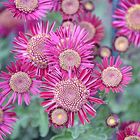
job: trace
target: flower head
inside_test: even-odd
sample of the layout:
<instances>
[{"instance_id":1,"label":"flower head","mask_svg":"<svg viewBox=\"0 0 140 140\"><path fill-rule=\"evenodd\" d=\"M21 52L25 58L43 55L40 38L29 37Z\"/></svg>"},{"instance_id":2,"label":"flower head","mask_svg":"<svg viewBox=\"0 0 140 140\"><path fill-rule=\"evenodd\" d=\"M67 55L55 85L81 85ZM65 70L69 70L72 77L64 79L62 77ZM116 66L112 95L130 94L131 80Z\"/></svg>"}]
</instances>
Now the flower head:
<instances>
[{"instance_id":1,"label":"flower head","mask_svg":"<svg viewBox=\"0 0 140 140\"><path fill-rule=\"evenodd\" d=\"M128 38L133 45L134 43L134 45L139 47L140 43L140 18L139 20L140 12L140 5L139 1L125 0L121 0L118 8L115 12L114 17L113 15L114 19L113 25L117 30L118 28L118 33L127 37L128 37Z\"/></svg>"},{"instance_id":2,"label":"flower head","mask_svg":"<svg viewBox=\"0 0 140 140\"><path fill-rule=\"evenodd\" d=\"M124 36L117 36L114 41L114 49L119 52L126 52L130 46L130 44L128 38Z\"/></svg>"},{"instance_id":3,"label":"flower head","mask_svg":"<svg viewBox=\"0 0 140 140\"><path fill-rule=\"evenodd\" d=\"M3 80L0 83L0 89L2 89L1 95L4 97L10 96L9 101L7 102L12 102L14 103L18 97L18 104L20 105L22 104L22 100L23 98L27 106L28 105L30 104L30 98L31 100L30 93L32 93L34 95L38 94L40 92L38 88L40 87L41 82L37 80L34 79L35 75L35 69L27 63L26 63L23 61L18 61L15 63L11 62L11 66L7 66L8 73L4 72L1 72L0 77Z\"/></svg>"},{"instance_id":4,"label":"flower head","mask_svg":"<svg viewBox=\"0 0 140 140\"><path fill-rule=\"evenodd\" d=\"M3 140L10 134L12 134L13 128L12 128L14 123L16 122L17 118L16 114L17 113L13 112L14 107L12 106L10 105L12 104L7 104L3 105L4 101L5 98L1 98L0 101L0 139Z\"/></svg>"},{"instance_id":5,"label":"flower head","mask_svg":"<svg viewBox=\"0 0 140 140\"><path fill-rule=\"evenodd\" d=\"M90 13L86 14L86 12L83 16L83 14L79 16L78 21L78 25L80 25L80 27L85 29L88 33L87 40L92 41L96 42L94 43L99 43L104 37L104 29L102 23L102 22L99 18L94 15L93 15Z\"/></svg>"},{"instance_id":6,"label":"flower head","mask_svg":"<svg viewBox=\"0 0 140 140\"><path fill-rule=\"evenodd\" d=\"M109 47L105 46L102 46L99 50L99 55L101 58L108 57L108 58L112 55L112 51Z\"/></svg>"},{"instance_id":7,"label":"flower head","mask_svg":"<svg viewBox=\"0 0 140 140\"><path fill-rule=\"evenodd\" d=\"M51 0L8 0L8 2L3 2L4 5L13 13L14 13L14 17L26 19L24 20L36 20L40 19L44 16L46 15L47 11L47 10L51 10L53 4Z\"/></svg>"},{"instance_id":8,"label":"flower head","mask_svg":"<svg viewBox=\"0 0 140 140\"><path fill-rule=\"evenodd\" d=\"M107 127L108 126L112 128L114 128L118 126L120 122L120 120L118 116L119 115L113 114L111 114L106 120Z\"/></svg>"},{"instance_id":9,"label":"flower head","mask_svg":"<svg viewBox=\"0 0 140 140\"><path fill-rule=\"evenodd\" d=\"M139 133L140 127L140 123L139 122L137 123L132 124L134 125L131 124L127 126L129 127L127 127L123 130L122 130L117 133L117 140L140 140L140 131Z\"/></svg>"},{"instance_id":10,"label":"flower head","mask_svg":"<svg viewBox=\"0 0 140 140\"><path fill-rule=\"evenodd\" d=\"M15 39L14 44L15 44L13 52L16 54L16 58L19 59L26 60L28 62L33 64L36 70L36 75L40 78L48 72L48 65L47 52L46 54L47 47L45 43L47 39L48 37L49 39L49 34L53 29L54 23L49 29L49 25L50 24L41 22L39 23L33 24L30 26L31 34L27 36L22 33L19 33L19 36Z\"/></svg>"},{"instance_id":11,"label":"flower head","mask_svg":"<svg viewBox=\"0 0 140 140\"><path fill-rule=\"evenodd\" d=\"M102 63L103 64L97 64L97 65L99 69L100 70L94 70L95 76L98 80L96 81L97 85L97 87L101 90L105 90L106 94L107 93L111 90L113 91L111 92L123 92L123 87L125 87L130 83L132 75L132 71L131 73L132 67L130 66L123 66L122 68L121 64L122 66L122 61L121 61L119 56L115 61L115 57L110 57L110 61L107 57L103 58Z\"/></svg>"},{"instance_id":12,"label":"flower head","mask_svg":"<svg viewBox=\"0 0 140 140\"><path fill-rule=\"evenodd\" d=\"M83 7L86 12L92 12L95 8L95 6L92 0L85 0L87 1L83 2Z\"/></svg>"},{"instance_id":13,"label":"flower head","mask_svg":"<svg viewBox=\"0 0 140 140\"><path fill-rule=\"evenodd\" d=\"M67 19L74 18L81 14L83 11L82 0L58 0L53 4L55 4L54 8L55 10L60 12L62 14L63 18L63 19Z\"/></svg>"},{"instance_id":14,"label":"flower head","mask_svg":"<svg viewBox=\"0 0 140 140\"><path fill-rule=\"evenodd\" d=\"M50 40L46 41L50 44L47 45L50 46L50 49L48 49L48 58L50 69L52 68L50 67L56 67L66 71L68 71L70 67L71 69L76 68L84 68L82 69L89 68L93 68L94 64L93 63L93 57L92 53L93 43L91 42L87 42L86 38L87 36L86 32L78 26L74 26L72 33L70 29L71 28L60 28L55 32L57 33L52 33L50 36Z\"/></svg>"},{"instance_id":15,"label":"flower head","mask_svg":"<svg viewBox=\"0 0 140 140\"><path fill-rule=\"evenodd\" d=\"M77 75L70 73L69 74L69 78L67 75L63 74L58 70L55 71L50 74L46 75L43 88L44 90L41 94L41 98L47 99L42 103L42 106L46 108L46 112L49 112L55 108L60 107L64 109L65 111L61 112L66 114L66 111L68 114L68 118L69 116L68 123L68 127L74 125L74 117L76 113L77 113L82 124L85 124L85 121L89 122L87 115L88 112L91 116L95 117L96 113L97 112L93 109L92 104L93 102L99 104L105 104L103 103L105 102L100 99L93 97L96 93L96 90L94 85L95 79L91 76L91 72L88 70L86 69L81 72L82 73L77 73Z\"/></svg>"},{"instance_id":16,"label":"flower head","mask_svg":"<svg viewBox=\"0 0 140 140\"><path fill-rule=\"evenodd\" d=\"M62 128L65 126L67 126L69 116L68 118L68 114L66 110L60 107L58 107L52 110L47 114L49 114L49 118L50 124L56 127L56 128L60 127L59 128L63 127Z\"/></svg>"}]
</instances>

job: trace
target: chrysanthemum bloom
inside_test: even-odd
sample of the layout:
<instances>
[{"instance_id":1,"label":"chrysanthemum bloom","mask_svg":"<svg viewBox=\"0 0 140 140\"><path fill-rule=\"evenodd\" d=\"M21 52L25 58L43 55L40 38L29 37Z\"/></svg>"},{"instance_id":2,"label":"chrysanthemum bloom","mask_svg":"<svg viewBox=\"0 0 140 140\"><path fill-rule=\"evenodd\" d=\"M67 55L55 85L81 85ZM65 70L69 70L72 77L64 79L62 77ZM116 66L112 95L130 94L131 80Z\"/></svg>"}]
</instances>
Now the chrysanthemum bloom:
<instances>
[{"instance_id":1,"label":"chrysanthemum bloom","mask_svg":"<svg viewBox=\"0 0 140 140\"><path fill-rule=\"evenodd\" d=\"M100 42L104 37L104 29L102 23L102 22L99 18L94 15L93 15L90 13L86 14L86 12L83 16L83 14L79 16L78 21L78 25L80 25L80 27L85 29L88 33L87 40L97 42L95 43L100 43Z\"/></svg>"},{"instance_id":2,"label":"chrysanthemum bloom","mask_svg":"<svg viewBox=\"0 0 140 140\"><path fill-rule=\"evenodd\" d=\"M115 61L115 57L110 57L110 59L109 61L107 57L106 57L102 60L102 64L97 64L98 68L99 68L98 70L94 70L95 75L96 76L94 77L99 79L95 82L97 82L97 86L102 92L104 89L107 94L111 89L113 93L114 92L117 92L115 93L122 92L123 92L123 87L125 87L130 83L132 75L132 71L131 73L132 67L130 66L121 66L122 64L122 62L119 56L118 56Z\"/></svg>"},{"instance_id":3,"label":"chrysanthemum bloom","mask_svg":"<svg viewBox=\"0 0 140 140\"><path fill-rule=\"evenodd\" d=\"M99 51L99 56L102 58L106 57L110 57L112 55L112 51L109 47L105 46L102 46Z\"/></svg>"},{"instance_id":4,"label":"chrysanthemum bloom","mask_svg":"<svg viewBox=\"0 0 140 140\"><path fill-rule=\"evenodd\" d=\"M47 11L52 9L53 3L51 0L8 0L8 2L3 2L3 3L14 15L14 17L26 19L24 20L36 20L40 19L45 16L46 16Z\"/></svg>"},{"instance_id":5,"label":"chrysanthemum bloom","mask_svg":"<svg viewBox=\"0 0 140 140\"><path fill-rule=\"evenodd\" d=\"M140 123L135 123L134 127L133 128L129 127L128 127L123 130L118 132L117 135L117 140L140 140L140 134L139 130L140 126Z\"/></svg>"},{"instance_id":6,"label":"chrysanthemum bloom","mask_svg":"<svg viewBox=\"0 0 140 140\"><path fill-rule=\"evenodd\" d=\"M8 137L9 134L12 134L13 128L12 128L14 123L15 123L17 119L16 114L17 113L13 112L14 107L9 104L3 105L3 101L5 100L1 99L0 102L0 139L3 140L7 137Z\"/></svg>"},{"instance_id":7,"label":"chrysanthemum bloom","mask_svg":"<svg viewBox=\"0 0 140 140\"><path fill-rule=\"evenodd\" d=\"M27 105L29 105L31 99L30 94L36 95L40 93L39 89L41 82L37 80L34 79L35 75L35 71L33 67L23 61L19 61L19 60L15 63L11 62L11 66L7 66L8 73L4 72L1 72L0 77L3 80L1 81L0 82L0 89L2 89L1 95L4 97L6 97L10 96L8 103L12 102L13 104L18 98L18 105L22 105L22 98L26 104Z\"/></svg>"},{"instance_id":8,"label":"chrysanthemum bloom","mask_svg":"<svg viewBox=\"0 0 140 140\"><path fill-rule=\"evenodd\" d=\"M48 113L49 117L50 125L52 125L57 128L60 127L58 128L62 128L68 125L68 118L69 120L68 112L64 109L60 107L59 107L57 108L56 108L52 110Z\"/></svg>"},{"instance_id":9,"label":"chrysanthemum bloom","mask_svg":"<svg viewBox=\"0 0 140 140\"><path fill-rule=\"evenodd\" d=\"M106 120L107 127L108 126L112 128L114 128L118 126L120 122L120 120L117 114L111 114Z\"/></svg>"},{"instance_id":10,"label":"chrysanthemum bloom","mask_svg":"<svg viewBox=\"0 0 140 140\"><path fill-rule=\"evenodd\" d=\"M48 37L49 39L49 34L53 29L54 25L53 23L49 29L49 27L48 21L47 23L39 22L41 23L32 24L30 27L30 31L31 29L30 36L28 33L28 36L24 35L23 33L19 33L19 36L15 39L14 44L15 44L13 52L16 54L16 58L18 59L22 59L33 64L36 70L36 75L40 78L48 72L48 63L46 51L47 48L45 43L47 39Z\"/></svg>"},{"instance_id":11,"label":"chrysanthemum bloom","mask_svg":"<svg viewBox=\"0 0 140 140\"><path fill-rule=\"evenodd\" d=\"M140 13L140 1L136 0L136 1L129 0L125 1L127 0L121 0L118 8L115 12L114 16L113 16L114 18L113 25L117 30L118 28L118 33L123 35L127 37L128 37L129 41L135 45L135 46L139 47L140 45L140 17L139 19Z\"/></svg>"},{"instance_id":12,"label":"chrysanthemum bloom","mask_svg":"<svg viewBox=\"0 0 140 140\"><path fill-rule=\"evenodd\" d=\"M92 104L92 103L103 104L105 102L98 98L95 98L94 95L96 94L95 83L94 84L95 80L91 75L91 73L89 70L85 69L80 72L82 73L77 73L77 75L75 75L70 72L69 73L69 77L66 75L59 72L61 71L56 71L51 74L46 75L43 88L44 90L45 91L41 93L41 98L47 99L42 103L42 106L46 108L46 112L49 112L55 108L60 107L67 111L63 111L62 113L66 115L66 112L68 113L68 117L69 117L68 121L68 125L67 127L73 126L74 124L74 118L75 114L78 114L78 116L82 124L85 124L85 121L89 123L89 120L87 116L87 113L91 115L93 117L95 117L96 113L95 109L93 109ZM65 121L63 120L65 122L67 121L66 117L65 116ZM56 120L52 121L55 122L55 121Z\"/></svg>"},{"instance_id":13,"label":"chrysanthemum bloom","mask_svg":"<svg viewBox=\"0 0 140 140\"><path fill-rule=\"evenodd\" d=\"M50 69L55 67L67 71L68 71L70 67L71 69L76 68L81 68L83 69L88 68L92 68L94 67L93 60L92 50L93 48L93 42L89 42L86 40L87 36L87 33L82 29L78 26L74 26L72 33L70 28L61 28L61 27L55 32L57 33L53 33L50 35L50 39L46 42L50 44L46 44L51 47L48 50L48 55L47 53Z\"/></svg>"},{"instance_id":14,"label":"chrysanthemum bloom","mask_svg":"<svg viewBox=\"0 0 140 140\"><path fill-rule=\"evenodd\" d=\"M74 19L79 15L82 13L83 13L83 11L82 0L58 0L54 3L55 7L54 5L56 11L58 11L62 14L63 18L63 19L67 19L74 18Z\"/></svg>"},{"instance_id":15,"label":"chrysanthemum bloom","mask_svg":"<svg viewBox=\"0 0 140 140\"><path fill-rule=\"evenodd\" d=\"M114 41L114 45L113 43L114 47L114 49L119 52L126 52L130 46L130 44L128 38L124 36L117 36Z\"/></svg>"}]
</instances>

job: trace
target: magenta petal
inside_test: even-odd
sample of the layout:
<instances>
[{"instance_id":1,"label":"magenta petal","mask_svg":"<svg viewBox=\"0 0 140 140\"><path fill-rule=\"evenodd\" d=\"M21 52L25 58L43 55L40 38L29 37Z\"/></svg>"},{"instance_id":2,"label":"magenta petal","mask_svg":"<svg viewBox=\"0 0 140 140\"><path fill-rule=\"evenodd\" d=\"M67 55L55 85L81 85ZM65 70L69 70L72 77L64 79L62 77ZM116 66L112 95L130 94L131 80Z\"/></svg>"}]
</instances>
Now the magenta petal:
<instances>
[{"instance_id":1,"label":"magenta petal","mask_svg":"<svg viewBox=\"0 0 140 140\"><path fill-rule=\"evenodd\" d=\"M78 111L78 115L80 120L83 125L85 125L85 123L82 115L82 111L80 111L82 110Z\"/></svg>"},{"instance_id":2,"label":"magenta petal","mask_svg":"<svg viewBox=\"0 0 140 140\"><path fill-rule=\"evenodd\" d=\"M84 107L89 114L94 117L96 116L96 112L90 105L86 104L85 103Z\"/></svg>"},{"instance_id":3,"label":"magenta petal","mask_svg":"<svg viewBox=\"0 0 140 140\"><path fill-rule=\"evenodd\" d=\"M98 104L105 104L105 102L101 99L93 97L89 97L89 99L90 101L95 103Z\"/></svg>"}]
</instances>

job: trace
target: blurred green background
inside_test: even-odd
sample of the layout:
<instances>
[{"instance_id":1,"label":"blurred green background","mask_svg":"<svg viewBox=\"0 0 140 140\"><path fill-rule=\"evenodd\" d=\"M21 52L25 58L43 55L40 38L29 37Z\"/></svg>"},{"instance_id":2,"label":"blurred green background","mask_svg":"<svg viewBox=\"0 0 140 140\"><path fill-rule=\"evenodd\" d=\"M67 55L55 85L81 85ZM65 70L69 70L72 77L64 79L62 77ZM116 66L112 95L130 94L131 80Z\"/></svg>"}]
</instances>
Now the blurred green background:
<instances>
[{"instance_id":1,"label":"blurred green background","mask_svg":"<svg viewBox=\"0 0 140 140\"><path fill-rule=\"evenodd\" d=\"M104 95L104 93L99 93L100 97L105 99L108 105L103 105L97 108L97 116L95 119L91 119L91 124L87 124L83 126L79 123L77 118L76 118L74 127L69 129L56 129L52 127L49 127L48 119L46 113L44 113L43 109L40 105L41 99L38 97L33 97L31 105L28 107L23 105L22 107L17 107L15 111L17 112L19 119L15 125L13 133L7 140L104 140L116 140L115 134L118 128L111 129L106 126L105 120L111 113L115 113L119 115L121 122L129 120L140 121L140 60L140 49L133 48L133 46L124 54L120 54L123 60L124 64L128 65L132 65L134 67L133 74L133 79L132 83L128 86L123 94L117 94L109 93L108 95ZM92 12L102 19L105 29L105 38L102 43L102 45L107 46L111 48L112 46L112 42L114 34L112 28L111 21L112 23L112 8L113 4L108 2L108 0L93 0L96 9ZM1 24L1 19L2 11L0 14L0 71L1 70L5 70L6 65L10 63L8 62L14 61L13 56L10 52L13 46L12 42L16 34L13 30L7 35L3 34L1 30L5 28ZM58 13L49 13L44 20L48 20L51 22L56 21L58 27L62 21L62 16ZM118 1L114 0L113 2L114 4Z\"/></svg>"}]
</instances>

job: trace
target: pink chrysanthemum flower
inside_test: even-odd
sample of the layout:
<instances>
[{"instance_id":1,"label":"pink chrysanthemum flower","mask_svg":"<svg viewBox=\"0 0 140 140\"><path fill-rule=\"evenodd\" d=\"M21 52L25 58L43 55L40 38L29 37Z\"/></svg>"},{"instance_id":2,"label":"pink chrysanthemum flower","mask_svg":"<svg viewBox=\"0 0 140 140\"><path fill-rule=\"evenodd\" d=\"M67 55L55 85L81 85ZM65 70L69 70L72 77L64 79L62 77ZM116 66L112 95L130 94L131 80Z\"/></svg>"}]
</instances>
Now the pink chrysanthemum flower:
<instances>
[{"instance_id":1,"label":"pink chrysanthemum flower","mask_svg":"<svg viewBox=\"0 0 140 140\"><path fill-rule=\"evenodd\" d=\"M140 127L140 123L135 123L135 126L134 124L132 129L132 127L127 127L123 130L118 132L117 135L117 140L140 140L140 134L139 129Z\"/></svg>"},{"instance_id":2,"label":"pink chrysanthemum flower","mask_svg":"<svg viewBox=\"0 0 140 140\"><path fill-rule=\"evenodd\" d=\"M140 45L140 17L139 19L140 13L140 1L138 0L126 0L128 1L124 0L121 0L118 8L115 12L114 16L113 16L114 18L113 25L117 30L118 28L118 33L127 37L128 37L128 38L133 45L134 43L134 45L139 47Z\"/></svg>"},{"instance_id":3,"label":"pink chrysanthemum flower","mask_svg":"<svg viewBox=\"0 0 140 140\"><path fill-rule=\"evenodd\" d=\"M130 83L132 75L132 71L131 73L132 67L130 66L123 66L122 68L122 62L119 56L118 56L116 60L115 61L115 57L110 57L110 59L109 61L107 57L106 57L102 60L102 64L97 64L98 68L99 68L98 70L94 70L95 75L95 78L99 79L96 81L97 85L97 86L102 92L102 89L103 91L104 89L107 94L111 89L112 91L113 92L117 92L115 93L122 92L123 92L123 87L125 87Z\"/></svg>"},{"instance_id":4,"label":"pink chrysanthemum flower","mask_svg":"<svg viewBox=\"0 0 140 140\"><path fill-rule=\"evenodd\" d=\"M24 20L36 20L40 19L45 16L46 16L47 11L52 9L52 5L53 5L51 0L8 0L8 2L3 2L4 5L13 13L14 13L14 17L26 19Z\"/></svg>"},{"instance_id":5,"label":"pink chrysanthemum flower","mask_svg":"<svg viewBox=\"0 0 140 140\"><path fill-rule=\"evenodd\" d=\"M82 13L83 13L84 9L83 10L82 0L55 0L54 5L55 5L54 8L55 11L59 11L62 15L64 20L65 19L76 18L76 17Z\"/></svg>"},{"instance_id":6,"label":"pink chrysanthemum flower","mask_svg":"<svg viewBox=\"0 0 140 140\"><path fill-rule=\"evenodd\" d=\"M54 108L60 107L67 111L63 111L64 114L68 113L68 122L66 127L69 127L74 125L74 117L77 113L82 124L85 124L85 121L89 123L89 120L87 116L87 113L91 115L93 117L95 117L96 113L95 109L92 107L92 103L103 104L104 104L104 101L98 98L92 97L96 94L95 83L95 79L91 76L91 72L89 70L85 69L80 72L82 73L72 74L69 70L69 77L64 73L63 75L59 70L55 71L50 74L46 75L44 83L43 88L44 91L41 94L41 98L47 99L41 105L46 108L46 112L51 112L49 111L56 109ZM66 122L66 116L65 119L63 117L63 121ZM54 118L55 123L56 125L56 122ZM58 123L57 126L59 125Z\"/></svg>"},{"instance_id":7,"label":"pink chrysanthemum flower","mask_svg":"<svg viewBox=\"0 0 140 140\"><path fill-rule=\"evenodd\" d=\"M79 16L78 21L78 25L80 25L80 27L85 29L88 33L87 40L97 42L95 43L100 43L100 42L104 37L104 29L102 23L102 22L99 18L94 15L93 15L90 13L86 14L86 12L83 16L83 14Z\"/></svg>"},{"instance_id":8,"label":"pink chrysanthemum flower","mask_svg":"<svg viewBox=\"0 0 140 140\"><path fill-rule=\"evenodd\" d=\"M3 140L7 137L8 137L9 134L12 134L13 128L12 128L14 123L15 123L17 119L16 114L15 112L12 112L14 108L14 107L9 104L3 105L4 100L3 100L4 98L0 100L0 139Z\"/></svg>"},{"instance_id":9,"label":"pink chrysanthemum flower","mask_svg":"<svg viewBox=\"0 0 140 140\"><path fill-rule=\"evenodd\" d=\"M15 39L14 44L15 44L13 52L16 54L16 58L18 59L22 59L33 64L36 70L36 75L39 77L37 78L42 78L48 71L48 62L46 50L47 49L46 46L45 41L46 43L47 38L49 38L49 33L52 32L54 25L53 23L49 29L49 24L48 22L46 23L41 22L41 23L32 24L30 27L30 34L27 35L27 36L22 33L19 33L19 36Z\"/></svg>"},{"instance_id":10,"label":"pink chrysanthemum flower","mask_svg":"<svg viewBox=\"0 0 140 140\"><path fill-rule=\"evenodd\" d=\"M3 80L1 81L0 82L0 89L2 89L1 95L4 97L10 96L9 101L7 102L11 103L10 102L14 103L18 97L18 105L22 105L22 98L26 104L27 105L29 105L31 99L30 94L36 95L40 93L39 86L40 88L41 81L36 80L34 79L35 75L35 71L34 68L27 63L18 60L16 63L11 62L11 66L7 66L8 73L4 72L1 72L0 77Z\"/></svg>"},{"instance_id":11,"label":"pink chrysanthemum flower","mask_svg":"<svg viewBox=\"0 0 140 140\"><path fill-rule=\"evenodd\" d=\"M47 53L50 69L56 67L56 68L60 68L63 70L68 71L70 67L72 70L75 66L75 68L81 68L83 69L88 68L92 68L94 67L93 60L92 50L93 48L93 42L87 42L86 37L87 39L87 33L82 29L78 26L74 26L72 33L70 28L65 28L61 27L55 32L57 33L53 33L50 35L50 39L46 42L50 44L46 44L51 47L48 50L48 55Z\"/></svg>"}]
</instances>

